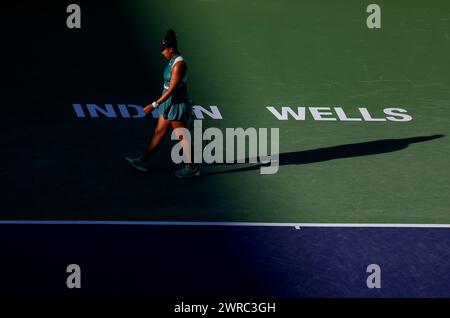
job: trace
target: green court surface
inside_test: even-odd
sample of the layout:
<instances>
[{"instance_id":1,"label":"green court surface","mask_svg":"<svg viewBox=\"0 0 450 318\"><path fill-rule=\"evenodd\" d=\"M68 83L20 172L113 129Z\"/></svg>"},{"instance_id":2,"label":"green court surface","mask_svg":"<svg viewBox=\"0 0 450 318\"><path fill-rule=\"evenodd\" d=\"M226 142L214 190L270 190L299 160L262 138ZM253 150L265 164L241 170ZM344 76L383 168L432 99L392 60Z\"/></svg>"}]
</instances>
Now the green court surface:
<instances>
[{"instance_id":1,"label":"green court surface","mask_svg":"<svg viewBox=\"0 0 450 318\"><path fill-rule=\"evenodd\" d=\"M16 124L31 127L6 140L11 154L18 151L14 146L17 140L29 140L28 150L20 150L22 159L14 162L3 183L11 189L5 200L7 208L2 211L2 219L71 219L197 221L307 222L320 223L450 223L450 142L450 1L376 1L381 8L381 29L369 29L366 24L368 1L259 1L255 0L153 1L124 1L120 6L119 22L129 27L123 35L101 20L97 24L88 18L83 32L71 39L73 46L63 40L58 48L75 63L63 73L56 72L57 65L49 58L34 68L37 81L46 77L37 70L48 69L67 85L52 92L28 91L27 99L40 101L41 111L29 109L35 114L26 119L15 118ZM203 167L204 177L190 180L180 180L173 177L169 154L171 147L169 137L152 161L155 170L146 174L133 173L122 158L138 154L147 146L155 120L148 118L76 118L71 103L122 104L144 105L153 101L160 92L164 61L159 51L159 40L170 26L177 31L180 49L189 66L189 91L195 103L206 108L216 105L224 119L204 118L203 127L280 128L280 170L274 175L263 175L250 164L215 165ZM338 118L333 107L341 107L348 117L363 118L357 108L366 108L374 118L386 118L385 108L403 108L413 119L409 121L315 121L307 107L330 107L332 114L323 117ZM269 105L281 112L281 107L306 107L305 120L279 120L268 109ZM36 39L30 56L41 56ZM104 18L110 10L92 13ZM59 39L65 39L63 30L54 34ZM50 37L45 44L54 45Z\"/></svg>"}]
</instances>

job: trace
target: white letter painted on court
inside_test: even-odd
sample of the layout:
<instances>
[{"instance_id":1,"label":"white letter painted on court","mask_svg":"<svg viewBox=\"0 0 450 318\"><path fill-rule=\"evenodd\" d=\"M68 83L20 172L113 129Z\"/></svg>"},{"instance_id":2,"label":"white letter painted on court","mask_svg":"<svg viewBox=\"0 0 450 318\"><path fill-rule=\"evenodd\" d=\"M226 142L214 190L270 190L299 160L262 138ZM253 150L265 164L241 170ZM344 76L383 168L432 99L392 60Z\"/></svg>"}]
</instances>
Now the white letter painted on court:
<instances>
[{"instance_id":1,"label":"white letter painted on court","mask_svg":"<svg viewBox=\"0 0 450 318\"><path fill-rule=\"evenodd\" d=\"M206 110L205 108L199 105L194 105L193 107L193 111L196 119L204 119L204 114L208 115L210 118L215 119L223 119L223 118L217 106L210 106L210 109L211 111Z\"/></svg>"},{"instance_id":2,"label":"white letter painted on court","mask_svg":"<svg viewBox=\"0 0 450 318\"><path fill-rule=\"evenodd\" d=\"M381 288L381 270L379 265L375 264L369 264L367 268L366 273L371 273L368 277L366 281L366 283L367 287L371 289L376 288Z\"/></svg>"},{"instance_id":3,"label":"white letter painted on court","mask_svg":"<svg viewBox=\"0 0 450 318\"><path fill-rule=\"evenodd\" d=\"M81 269L79 265L75 264L71 264L67 266L66 272L71 274L67 277L66 284L69 289L77 288L81 288Z\"/></svg>"},{"instance_id":4,"label":"white letter painted on court","mask_svg":"<svg viewBox=\"0 0 450 318\"><path fill-rule=\"evenodd\" d=\"M362 119L360 118L351 118L347 117L346 113L344 112L343 108L339 107L335 107L334 109L338 117L341 121L362 121Z\"/></svg>"},{"instance_id":5,"label":"white letter painted on court","mask_svg":"<svg viewBox=\"0 0 450 318\"><path fill-rule=\"evenodd\" d=\"M67 13L71 13L67 18L66 23L68 28L71 29L77 28L80 29L81 27L81 9L79 5L75 4L71 4L67 7L66 11Z\"/></svg>"},{"instance_id":6,"label":"white letter painted on court","mask_svg":"<svg viewBox=\"0 0 450 318\"><path fill-rule=\"evenodd\" d=\"M279 120L288 120L289 114L296 120L305 120L305 107L298 107L297 109L297 113L293 111L290 107L282 107L281 109L281 113L276 110L275 107L271 106L267 106L266 108Z\"/></svg>"},{"instance_id":7,"label":"white letter painted on court","mask_svg":"<svg viewBox=\"0 0 450 318\"><path fill-rule=\"evenodd\" d=\"M336 121L336 118L328 118L322 116L329 116L334 114L331 112L329 107L310 107L309 109L315 121Z\"/></svg>"},{"instance_id":8,"label":"white letter painted on court","mask_svg":"<svg viewBox=\"0 0 450 318\"><path fill-rule=\"evenodd\" d=\"M411 116L407 114L407 110L399 108L388 108L383 111L386 115L390 115L386 117L389 121L403 122L410 121L412 120L412 116Z\"/></svg>"},{"instance_id":9,"label":"white letter painted on court","mask_svg":"<svg viewBox=\"0 0 450 318\"><path fill-rule=\"evenodd\" d=\"M366 24L369 29L380 28L381 28L381 9L379 5L375 4L371 4L367 6L367 13L371 13L367 18Z\"/></svg>"},{"instance_id":10,"label":"white letter painted on court","mask_svg":"<svg viewBox=\"0 0 450 318\"><path fill-rule=\"evenodd\" d=\"M361 114L365 121L371 121L375 122L378 121L382 122L387 120L384 118L373 118L367 109L368 108L358 108Z\"/></svg>"}]
</instances>

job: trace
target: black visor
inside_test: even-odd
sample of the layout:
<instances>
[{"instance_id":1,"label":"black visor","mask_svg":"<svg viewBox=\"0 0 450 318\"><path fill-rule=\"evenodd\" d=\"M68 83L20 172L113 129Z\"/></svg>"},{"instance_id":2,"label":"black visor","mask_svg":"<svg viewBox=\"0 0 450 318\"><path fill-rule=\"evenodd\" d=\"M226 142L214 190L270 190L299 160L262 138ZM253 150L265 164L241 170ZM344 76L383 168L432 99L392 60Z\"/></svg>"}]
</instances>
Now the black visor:
<instances>
[{"instance_id":1,"label":"black visor","mask_svg":"<svg viewBox=\"0 0 450 318\"><path fill-rule=\"evenodd\" d=\"M170 47L168 42L164 39L160 41L160 45L161 51L164 51L166 48Z\"/></svg>"}]
</instances>

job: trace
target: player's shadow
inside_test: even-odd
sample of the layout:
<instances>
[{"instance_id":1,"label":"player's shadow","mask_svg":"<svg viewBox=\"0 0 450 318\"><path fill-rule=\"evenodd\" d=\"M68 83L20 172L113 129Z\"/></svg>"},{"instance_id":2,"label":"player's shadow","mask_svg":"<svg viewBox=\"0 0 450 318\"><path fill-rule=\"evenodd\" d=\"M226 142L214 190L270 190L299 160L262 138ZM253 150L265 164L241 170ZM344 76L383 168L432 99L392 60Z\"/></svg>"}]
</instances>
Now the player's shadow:
<instances>
[{"instance_id":1,"label":"player's shadow","mask_svg":"<svg viewBox=\"0 0 450 318\"><path fill-rule=\"evenodd\" d=\"M279 166L307 164L337 159L380 154L401 150L407 148L410 144L428 141L435 139L445 137L440 133L439 135L423 136L400 139L386 139L361 143L349 144L317 149L294 152L282 153L279 156ZM227 173L242 172L260 169L260 167L271 165L269 164L257 163L250 166L243 167L213 172L203 172L202 176L208 176ZM240 163L227 163L219 164L204 164L203 166L234 166ZM249 164L249 158L246 158L246 164Z\"/></svg>"}]
</instances>

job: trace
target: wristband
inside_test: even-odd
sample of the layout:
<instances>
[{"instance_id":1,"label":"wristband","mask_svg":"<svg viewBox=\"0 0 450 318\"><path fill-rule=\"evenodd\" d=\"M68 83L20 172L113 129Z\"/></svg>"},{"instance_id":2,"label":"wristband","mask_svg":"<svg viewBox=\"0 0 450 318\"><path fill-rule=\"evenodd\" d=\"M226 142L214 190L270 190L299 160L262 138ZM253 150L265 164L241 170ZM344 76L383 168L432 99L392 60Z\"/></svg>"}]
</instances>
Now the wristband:
<instances>
[{"instance_id":1,"label":"wristband","mask_svg":"<svg viewBox=\"0 0 450 318\"><path fill-rule=\"evenodd\" d=\"M152 103L152 106L155 108L157 108L159 104L155 101Z\"/></svg>"}]
</instances>

